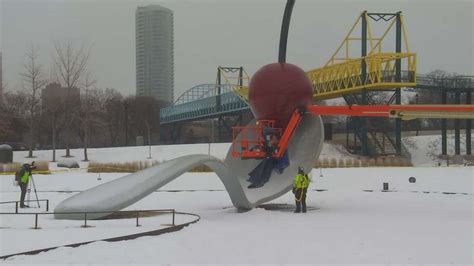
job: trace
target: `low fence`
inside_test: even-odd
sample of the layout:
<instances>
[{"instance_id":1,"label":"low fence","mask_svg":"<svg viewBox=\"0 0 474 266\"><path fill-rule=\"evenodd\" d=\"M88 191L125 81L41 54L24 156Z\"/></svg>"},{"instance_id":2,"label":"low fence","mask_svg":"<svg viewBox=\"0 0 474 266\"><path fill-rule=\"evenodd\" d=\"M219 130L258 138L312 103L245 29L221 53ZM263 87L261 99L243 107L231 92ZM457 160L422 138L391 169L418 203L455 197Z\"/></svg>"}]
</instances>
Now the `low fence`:
<instances>
[{"instance_id":1,"label":"low fence","mask_svg":"<svg viewBox=\"0 0 474 266\"><path fill-rule=\"evenodd\" d=\"M162 228L144 232L125 235L109 238L88 241L64 245L45 248L23 252L13 254L5 255L0 256L0 260L4 260L10 257L21 255L32 255L51 250L61 247L76 247L88 244L99 241L114 242L134 239L145 236L155 236L167 233L178 231L189 225L197 222L200 220L200 216L196 214L183 212L178 212L173 209L164 209L160 210L144 210L122 211L106 212L111 214L124 213L136 213L136 227L140 226L138 222L141 213L159 212L164 213L172 213L172 223L170 227ZM0 215L35 215L35 225L34 229L41 229L38 226L38 215L50 215L55 213L0 213ZM175 225L175 215L177 214L187 215L197 217L193 220L185 223ZM83 228L90 227L87 224L87 213L94 213L92 212L80 212L85 214L84 216L85 218ZM62 214L73 214L73 212L66 212ZM102 211L98 213L105 213Z\"/></svg>"},{"instance_id":2,"label":"low fence","mask_svg":"<svg viewBox=\"0 0 474 266\"><path fill-rule=\"evenodd\" d=\"M32 174L44 174L63 173L76 172L101 173L133 173L151 167L158 165L160 163L157 161L149 163L145 161L140 161L136 162L114 163L100 163L90 162L94 165L91 167L72 168L64 169L60 169L40 171L36 170L32 171ZM188 171L191 172L211 172L210 168L199 166ZM15 175L15 172L9 171L2 172L0 167L0 175Z\"/></svg>"},{"instance_id":3,"label":"low fence","mask_svg":"<svg viewBox=\"0 0 474 266\"><path fill-rule=\"evenodd\" d=\"M36 202L38 203L38 207L40 207L39 202L46 202L46 210L48 213L49 209L49 200L47 199L40 199L36 200L26 200L23 202ZM21 201L9 201L5 202L0 202L0 206L2 204L15 204L15 214L18 214L18 206L20 202Z\"/></svg>"},{"instance_id":4,"label":"low fence","mask_svg":"<svg viewBox=\"0 0 474 266\"><path fill-rule=\"evenodd\" d=\"M67 214L75 215L83 215L84 218L82 228L91 227L86 223L91 220L104 220L102 219L88 219L88 214L101 213L108 213L107 216L119 214L127 214L134 217L136 221L135 226L138 227L140 226L139 221L140 215L144 213L158 213L162 214L171 213L172 215L171 226L175 226L175 217L177 213L175 209L155 209L151 210L140 210L118 211L105 211L83 212L52 212L54 213L46 212L37 212L19 213L16 211L15 213L7 212L0 212L0 216L3 215L27 215L34 216L34 227L31 229L40 229L38 222L38 217L41 215ZM10 202L0 202L1 204L12 203Z\"/></svg>"},{"instance_id":5,"label":"low fence","mask_svg":"<svg viewBox=\"0 0 474 266\"><path fill-rule=\"evenodd\" d=\"M312 166L315 168L342 168L365 167L413 167L412 163L406 158L394 157L388 157L366 158L359 159L355 158L331 158L325 157L320 159Z\"/></svg>"}]
</instances>

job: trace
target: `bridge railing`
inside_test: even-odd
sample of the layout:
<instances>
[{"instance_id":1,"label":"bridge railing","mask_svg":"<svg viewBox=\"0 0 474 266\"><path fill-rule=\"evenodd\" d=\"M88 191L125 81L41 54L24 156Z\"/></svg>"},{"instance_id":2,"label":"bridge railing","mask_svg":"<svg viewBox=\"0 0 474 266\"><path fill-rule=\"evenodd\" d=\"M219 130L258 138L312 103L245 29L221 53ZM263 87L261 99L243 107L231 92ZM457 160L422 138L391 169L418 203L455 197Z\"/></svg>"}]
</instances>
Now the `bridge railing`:
<instances>
[{"instance_id":1,"label":"bridge railing","mask_svg":"<svg viewBox=\"0 0 474 266\"><path fill-rule=\"evenodd\" d=\"M250 80L250 77L243 67L238 68L234 68L218 67L219 72L221 78L222 76L221 82L227 86L231 87L233 92L237 94L240 97L246 102L248 102L248 88Z\"/></svg>"},{"instance_id":2,"label":"bridge railing","mask_svg":"<svg viewBox=\"0 0 474 266\"><path fill-rule=\"evenodd\" d=\"M418 75L417 80L417 87L441 88L444 89L467 89L474 90L474 76L462 76L444 77L440 77L432 76L428 75Z\"/></svg>"},{"instance_id":3,"label":"bridge railing","mask_svg":"<svg viewBox=\"0 0 474 266\"><path fill-rule=\"evenodd\" d=\"M354 93L364 89L381 89L401 87L412 87L416 85L416 54L412 53L378 53L364 57L312 70L306 73L313 83L313 94L316 99L325 99L338 97L348 93ZM401 76L397 82L396 64L399 60L401 63L401 71L405 74ZM363 67L364 63L366 67L366 73L363 73Z\"/></svg>"},{"instance_id":4,"label":"bridge railing","mask_svg":"<svg viewBox=\"0 0 474 266\"><path fill-rule=\"evenodd\" d=\"M211 83L213 84L200 84L195 86L188 90L178 97L174 104L176 105L185 103L193 101L218 95L220 91L220 93L232 92L233 88L230 84L220 84L222 85Z\"/></svg>"},{"instance_id":5,"label":"bridge railing","mask_svg":"<svg viewBox=\"0 0 474 266\"><path fill-rule=\"evenodd\" d=\"M160 124L164 124L182 121L187 121L208 118L219 115L242 111L249 108L248 104L239 96L233 92L228 92L219 95L177 105L167 107L160 110Z\"/></svg>"}]
</instances>

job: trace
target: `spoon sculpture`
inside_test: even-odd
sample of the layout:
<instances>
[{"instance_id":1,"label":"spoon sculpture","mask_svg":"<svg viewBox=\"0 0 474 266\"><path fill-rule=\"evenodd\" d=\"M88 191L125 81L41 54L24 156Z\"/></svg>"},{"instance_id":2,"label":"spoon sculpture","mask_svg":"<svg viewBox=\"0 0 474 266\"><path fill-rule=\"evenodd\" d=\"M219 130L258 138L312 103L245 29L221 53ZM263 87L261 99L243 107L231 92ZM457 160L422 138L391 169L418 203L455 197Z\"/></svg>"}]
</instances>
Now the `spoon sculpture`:
<instances>
[{"instance_id":1,"label":"spoon sculpture","mask_svg":"<svg viewBox=\"0 0 474 266\"><path fill-rule=\"evenodd\" d=\"M130 174L79 193L61 202L54 210L56 219L84 219L84 212L91 212L87 214L88 219L97 219L108 215L113 211L117 211L133 204L193 168L200 165L206 165L213 170L224 185L234 206L240 210L249 210L265 202L275 199L291 190L294 176L297 172L297 167L302 166L306 169L312 169L314 163L317 159L321 151L324 137L322 119L318 116L306 115L301 122L296 130L288 148L290 155L290 164L281 174L273 170L267 183L262 187L254 189L248 189L248 174L262 159L251 159L243 160L239 158L235 158L230 155L231 147L227 156L224 161L212 156L204 155L189 155L177 158L138 172Z\"/></svg>"}]
</instances>

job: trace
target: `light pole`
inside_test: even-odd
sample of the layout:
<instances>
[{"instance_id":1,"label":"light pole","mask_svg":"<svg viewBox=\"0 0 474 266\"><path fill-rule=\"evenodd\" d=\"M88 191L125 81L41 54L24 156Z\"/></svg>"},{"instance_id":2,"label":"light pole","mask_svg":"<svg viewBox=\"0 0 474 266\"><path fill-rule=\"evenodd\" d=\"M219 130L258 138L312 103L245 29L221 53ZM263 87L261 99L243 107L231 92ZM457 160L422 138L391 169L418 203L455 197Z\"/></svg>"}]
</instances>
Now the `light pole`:
<instances>
[{"instance_id":1,"label":"light pole","mask_svg":"<svg viewBox=\"0 0 474 266\"><path fill-rule=\"evenodd\" d=\"M421 121L420 120L416 120L416 136L419 136L419 130ZM415 96L415 104L418 105L419 101L419 97L418 92Z\"/></svg>"},{"instance_id":2,"label":"light pole","mask_svg":"<svg viewBox=\"0 0 474 266\"><path fill-rule=\"evenodd\" d=\"M210 136L208 137L209 141L208 151L208 155L210 155L211 149L211 142L213 142L214 138L214 119L211 119L211 127Z\"/></svg>"},{"instance_id":3,"label":"light pole","mask_svg":"<svg viewBox=\"0 0 474 266\"><path fill-rule=\"evenodd\" d=\"M124 105L125 117L125 146L128 146L128 109L129 105L127 101L125 100L123 104Z\"/></svg>"},{"instance_id":4,"label":"light pole","mask_svg":"<svg viewBox=\"0 0 474 266\"><path fill-rule=\"evenodd\" d=\"M149 155L147 159L152 159L151 150L151 127L149 123L147 121L146 126L147 124L148 141L149 151Z\"/></svg>"}]
</instances>

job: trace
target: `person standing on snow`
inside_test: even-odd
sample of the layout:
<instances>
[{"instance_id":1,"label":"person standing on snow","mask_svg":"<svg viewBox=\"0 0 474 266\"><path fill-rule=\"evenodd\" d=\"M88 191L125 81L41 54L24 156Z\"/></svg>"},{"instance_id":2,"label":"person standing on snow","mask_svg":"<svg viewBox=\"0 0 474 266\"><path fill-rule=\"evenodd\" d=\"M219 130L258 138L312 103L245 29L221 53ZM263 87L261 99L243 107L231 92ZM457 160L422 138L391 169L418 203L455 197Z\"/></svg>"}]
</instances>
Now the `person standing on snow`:
<instances>
[{"instance_id":1,"label":"person standing on snow","mask_svg":"<svg viewBox=\"0 0 474 266\"><path fill-rule=\"evenodd\" d=\"M301 166L299 166L297 175L294 178L293 186L293 190L292 191L295 196L296 210L293 212L298 213L302 212L301 211L306 214L306 199L307 189L309 185L309 179L308 175L304 172L304 168Z\"/></svg>"},{"instance_id":2,"label":"person standing on snow","mask_svg":"<svg viewBox=\"0 0 474 266\"><path fill-rule=\"evenodd\" d=\"M16 174L17 180L21 190L20 201L20 208L26 208L30 206L24 204L25 196L27 191L30 175L31 177L31 171L37 167L35 166L33 161L32 165L26 163L20 168Z\"/></svg>"}]
</instances>

